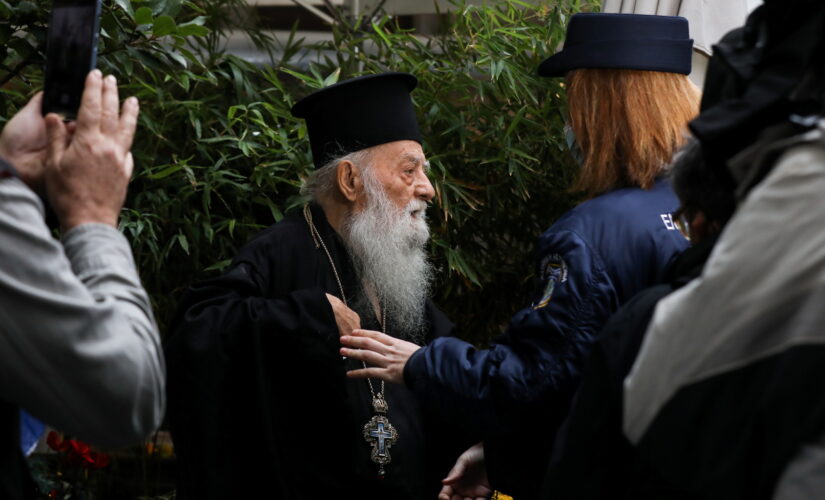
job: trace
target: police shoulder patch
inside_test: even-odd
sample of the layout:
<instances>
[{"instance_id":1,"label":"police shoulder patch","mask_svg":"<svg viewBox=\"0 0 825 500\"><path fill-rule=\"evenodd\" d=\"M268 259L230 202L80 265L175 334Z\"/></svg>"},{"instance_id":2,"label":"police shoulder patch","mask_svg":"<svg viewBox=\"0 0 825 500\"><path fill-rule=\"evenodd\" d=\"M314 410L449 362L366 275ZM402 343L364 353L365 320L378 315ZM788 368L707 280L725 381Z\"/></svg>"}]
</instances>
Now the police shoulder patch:
<instances>
[{"instance_id":1,"label":"police shoulder patch","mask_svg":"<svg viewBox=\"0 0 825 500\"><path fill-rule=\"evenodd\" d=\"M532 305L533 309L540 309L548 305L551 300L556 287L567 281L568 275L568 267L561 254L550 254L541 260L540 269L540 277L543 285L541 298Z\"/></svg>"}]
</instances>

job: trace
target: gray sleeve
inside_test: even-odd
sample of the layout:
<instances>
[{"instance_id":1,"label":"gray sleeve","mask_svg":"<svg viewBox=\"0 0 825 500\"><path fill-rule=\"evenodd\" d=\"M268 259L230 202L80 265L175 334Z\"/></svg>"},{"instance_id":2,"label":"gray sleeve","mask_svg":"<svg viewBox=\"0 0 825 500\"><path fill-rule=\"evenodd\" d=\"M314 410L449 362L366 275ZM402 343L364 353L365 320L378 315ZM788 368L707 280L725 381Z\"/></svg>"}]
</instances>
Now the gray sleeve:
<instances>
[{"instance_id":1,"label":"gray sleeve","mask_svg":"<svg viewBox=\"0 0 825 500\"><path fill-rule=\"evenodd\" d=\"M117 447L131 444L143 438L158 426L163 416L165 400L165 368L157 330L148 297L139 280L128 242L116 229L100 224L86 224L67 231L61 244L53 238L43 221L43 208L39 199L19 179L0 180L0 398L20 406L52 426L102 447Z\"/></svg>"},{"instance_id":2,"label":"gray sleeve","mask_svg":"<svg viewBox=\"0 0 825 500\"><path fill-rule=\"evenodd\" d=\"M799 449L795 457L789 462L777 483L773 496L773 500L795 500L819 498L825 488L825 432L811 442L804 445Z\"/></svg>"}]
</instances>

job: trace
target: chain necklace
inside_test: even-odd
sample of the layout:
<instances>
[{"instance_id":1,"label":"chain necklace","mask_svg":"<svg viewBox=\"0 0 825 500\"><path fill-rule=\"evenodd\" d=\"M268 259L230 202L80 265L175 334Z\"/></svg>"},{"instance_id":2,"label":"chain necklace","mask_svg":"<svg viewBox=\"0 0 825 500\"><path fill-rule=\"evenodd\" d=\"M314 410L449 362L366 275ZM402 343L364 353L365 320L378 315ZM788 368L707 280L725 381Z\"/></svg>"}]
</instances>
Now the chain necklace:
<instances>
[{"instance_id":1,"label":"chain necklace","mask_svg":"<svg viewBox=\"0 0 825 500\"><path fill-rule=\"evenodd\" d=\"M372 405L375 413L363 427L362 433L364 438L371 447L371 460L379 466L378 477L383 479L385 475L384 466L391 462L390 448L397 442L399 436L397 431L387 418L388 404L384 396L385 390L385 381L380 381L380 390L376 393L371 379L367 378L367 382L372 399ZM309 227L316 249L322 248L331 267L338 286L342 302L347 305L347 299L336 267L330 253L313 221L309 204L305 204L303 210L303 215ZM386 334L386 314L382 308L381 313L381 328ZM367 368L366 363L362 361L362 367Z\"/></svg>"}]
</instances>

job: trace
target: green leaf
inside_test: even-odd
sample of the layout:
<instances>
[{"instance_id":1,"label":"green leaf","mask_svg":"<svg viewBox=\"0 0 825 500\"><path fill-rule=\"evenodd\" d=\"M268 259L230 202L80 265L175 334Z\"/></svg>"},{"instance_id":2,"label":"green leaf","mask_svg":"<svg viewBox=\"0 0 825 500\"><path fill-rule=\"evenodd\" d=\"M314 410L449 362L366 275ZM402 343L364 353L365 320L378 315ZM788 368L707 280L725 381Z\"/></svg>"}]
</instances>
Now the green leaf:
<instances>
[{"instance_id":1,"label":"green leaf","mask_svg":"<svg viewBox=\"0 0 825 500\"><path fill-rule=\"evenodd\" d=\"M167 7L167 0L147 0L151 8L152 12L154 16L159 16L165 14Z\"/></svg>"},{"instance_id":2,"label":"green leaf","mask_svg":"<svg viewBox=\"0 0 825 500\"><path fill-rule=\"evenodd\" d=\"M163 9L160 13L167 15L174 18L180 13L182 6L182 0L165 0L165 5Z\"/></svg>"},{"instance_id":3,"label":"green leaf","mask_svg":"<svg viewBox=\"0 0 825 500\"><path fill-rule=\"evenodd\" d=\"M225 259L218 262L204 269L204 271L214 271L216 270L221 271L231 264L232 260L231 258L229 259Z\"/></svg>"},{"instance_id":4,"label":"green leaf","mask_svg":"<svg viewBox=\"0 0 825 500\"><path fill-rule=\"evenodd\" d=\"M303 74L296 71L291 70L287 68L280 68L281 71L290 75L304 82L309 86L314 89L320 88L318 80Z\"/></svg>"},{"instance_id":5,"label":"green leaf","mask_svg":"<svg viewBox=\"0 0 825 500\"><path fill-rule=\"evenodd\" d=\"M117 5L124 11L128 14L130 18L134 19L135 14L130 0L115 0L116 5Z\"/></svg>"},{"instance_id":6,"label":"green leaf","mask_svg":"<svg viewBox=\"0 0 825 500\"><path fill-rule=\"evenodd\" d=\"M10 4L5 0L0 0L0 19L5 20L9 19L12 16L13 10Z\"/></svg>"},{"instance_id":7,"label":"green leaf","mask_svg":"<svg viewBox=\"0 0 825 500\"><path fill-rule=\"evenodd\" d=\"M187 237L184 235L180 233L176 235L176 238L179 244L186 254L189 254L189 245Z\"/></svg>"},{"instance_id":8,"label":"green leaf","mask_svg":"<svg viewBox=\"0 0 825 500\"><path fill-rule=\"evenodd\" d=\"M195 36L202 37L207 35L211 32L209 29L201 25L185 23L177 26L177 34L184 37L189 36Z\"/></svg>"},{"instance_id":9,"label":"green leaf","mask_svg":"<svg viewBox=\"0 0 825 500\"><path fill-rule=\"evenodd\" d=\"M159 37L168 35L176 31L176 24L173 18L167 15L162 15L155 19L153 24L152 31L154 35Z\"/></svg>"},{"instance_id":10,"label":"green leaf","mask_svg":"<svg viewBox=\"0 0 825 500\"><path fill-rule=\"evenodd\" d=\"M341 68L338 68L325 78L323 82L323 87L331 86L337 83L339 79L341 71Z\"/></svg>"},{"instance_id":11,"label":"green leaf","mask_svg":"<svg viewBox=\"0 0 825 500\"><path fill-rule=\"evenodd\" d=\"M163 169L159 172L152 174L148 176L150 179L157 180L165 178L180 170L183 167L179 165L173 165Z\"/></svg>"},{"instance_id":12,"label":"green leaf","mask_svg":"<svg viewBox=\"0 0 825 500\"><path fill-rule=\"evenodd\" d=\"M32 2L28 0L23 0L16 6L15 10L18 14L27 15L34 15L37 11L37 6Z\"/></svg>"},{"instance_id":13,"label":"green leaf","mask_svg":"<svg viewBox=\"0 0 825 500\"><path fill-rule=\"evenodd\" d=\"M179 53L173 50L169 50L166 54L169 58L174 60L178 64L186 69L188 66L188 60Z\"/></svg>"},{"instance_id":14,"label":"green leaf","mask_svg":"<svg viewBox=\"0 0 825 500\"><path fill-rule=\"evenodd\" d=\"M36 50L31 45L27 39L19 37L12 37L7 44L9 48L13 49L19 56L21 58L25 58L32 54Z\"/></svg>"},{"instance_id":15,"label":"green leaf","mask_svg":"<svg viewBox=\"0 0 825 500\"><path fill-rule=\"evenodd\" d=\"M200 14L206 14L206 12L202 7L191 1L185 0L184 1L182 5Z\"/></svg>"},{"instance_id":16,"label":"green leaf","mask_svg":"<svg viewBox=\"0 0 825 500\"><path fill-rule=\"evenodd\" d=\"M180 24L180 26L191 25L197 25L201 26L205 25L208 20L209 20L208 17L204 16L199 16L185 23ZM191 2L185 2L188 4Z\"/></svg>"},{"instance_id":17,"label":"green leaf","mask_svg":"<svg viewBox=\"0 0 825 500\"><path fill-rule=\"evenodd\" d=\"M147 25L153 23L152 10L148 7L140 7L135 11L134 16L134 20L136 25Z\"/></svg>"}]
</instances>

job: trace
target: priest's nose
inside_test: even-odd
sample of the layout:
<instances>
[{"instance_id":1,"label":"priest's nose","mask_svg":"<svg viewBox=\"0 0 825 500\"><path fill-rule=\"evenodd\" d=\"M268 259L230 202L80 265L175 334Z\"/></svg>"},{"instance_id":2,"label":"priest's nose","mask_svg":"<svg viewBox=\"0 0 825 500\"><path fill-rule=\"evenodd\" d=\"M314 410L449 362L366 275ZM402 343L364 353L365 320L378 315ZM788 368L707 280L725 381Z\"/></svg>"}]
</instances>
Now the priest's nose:
<instances>
[{"instance_id":1,"label":"priest's nose","mask_svg":"<svg viewBox=\"0 0 825 500\"><path fill-rule=\"evenodd\" d=\"M416 181L416 187L415 194L416 198L429 202L435 197L435 191L428 177L424 171L419 171L417 180Z\"/></svg>"}]
</instances>

